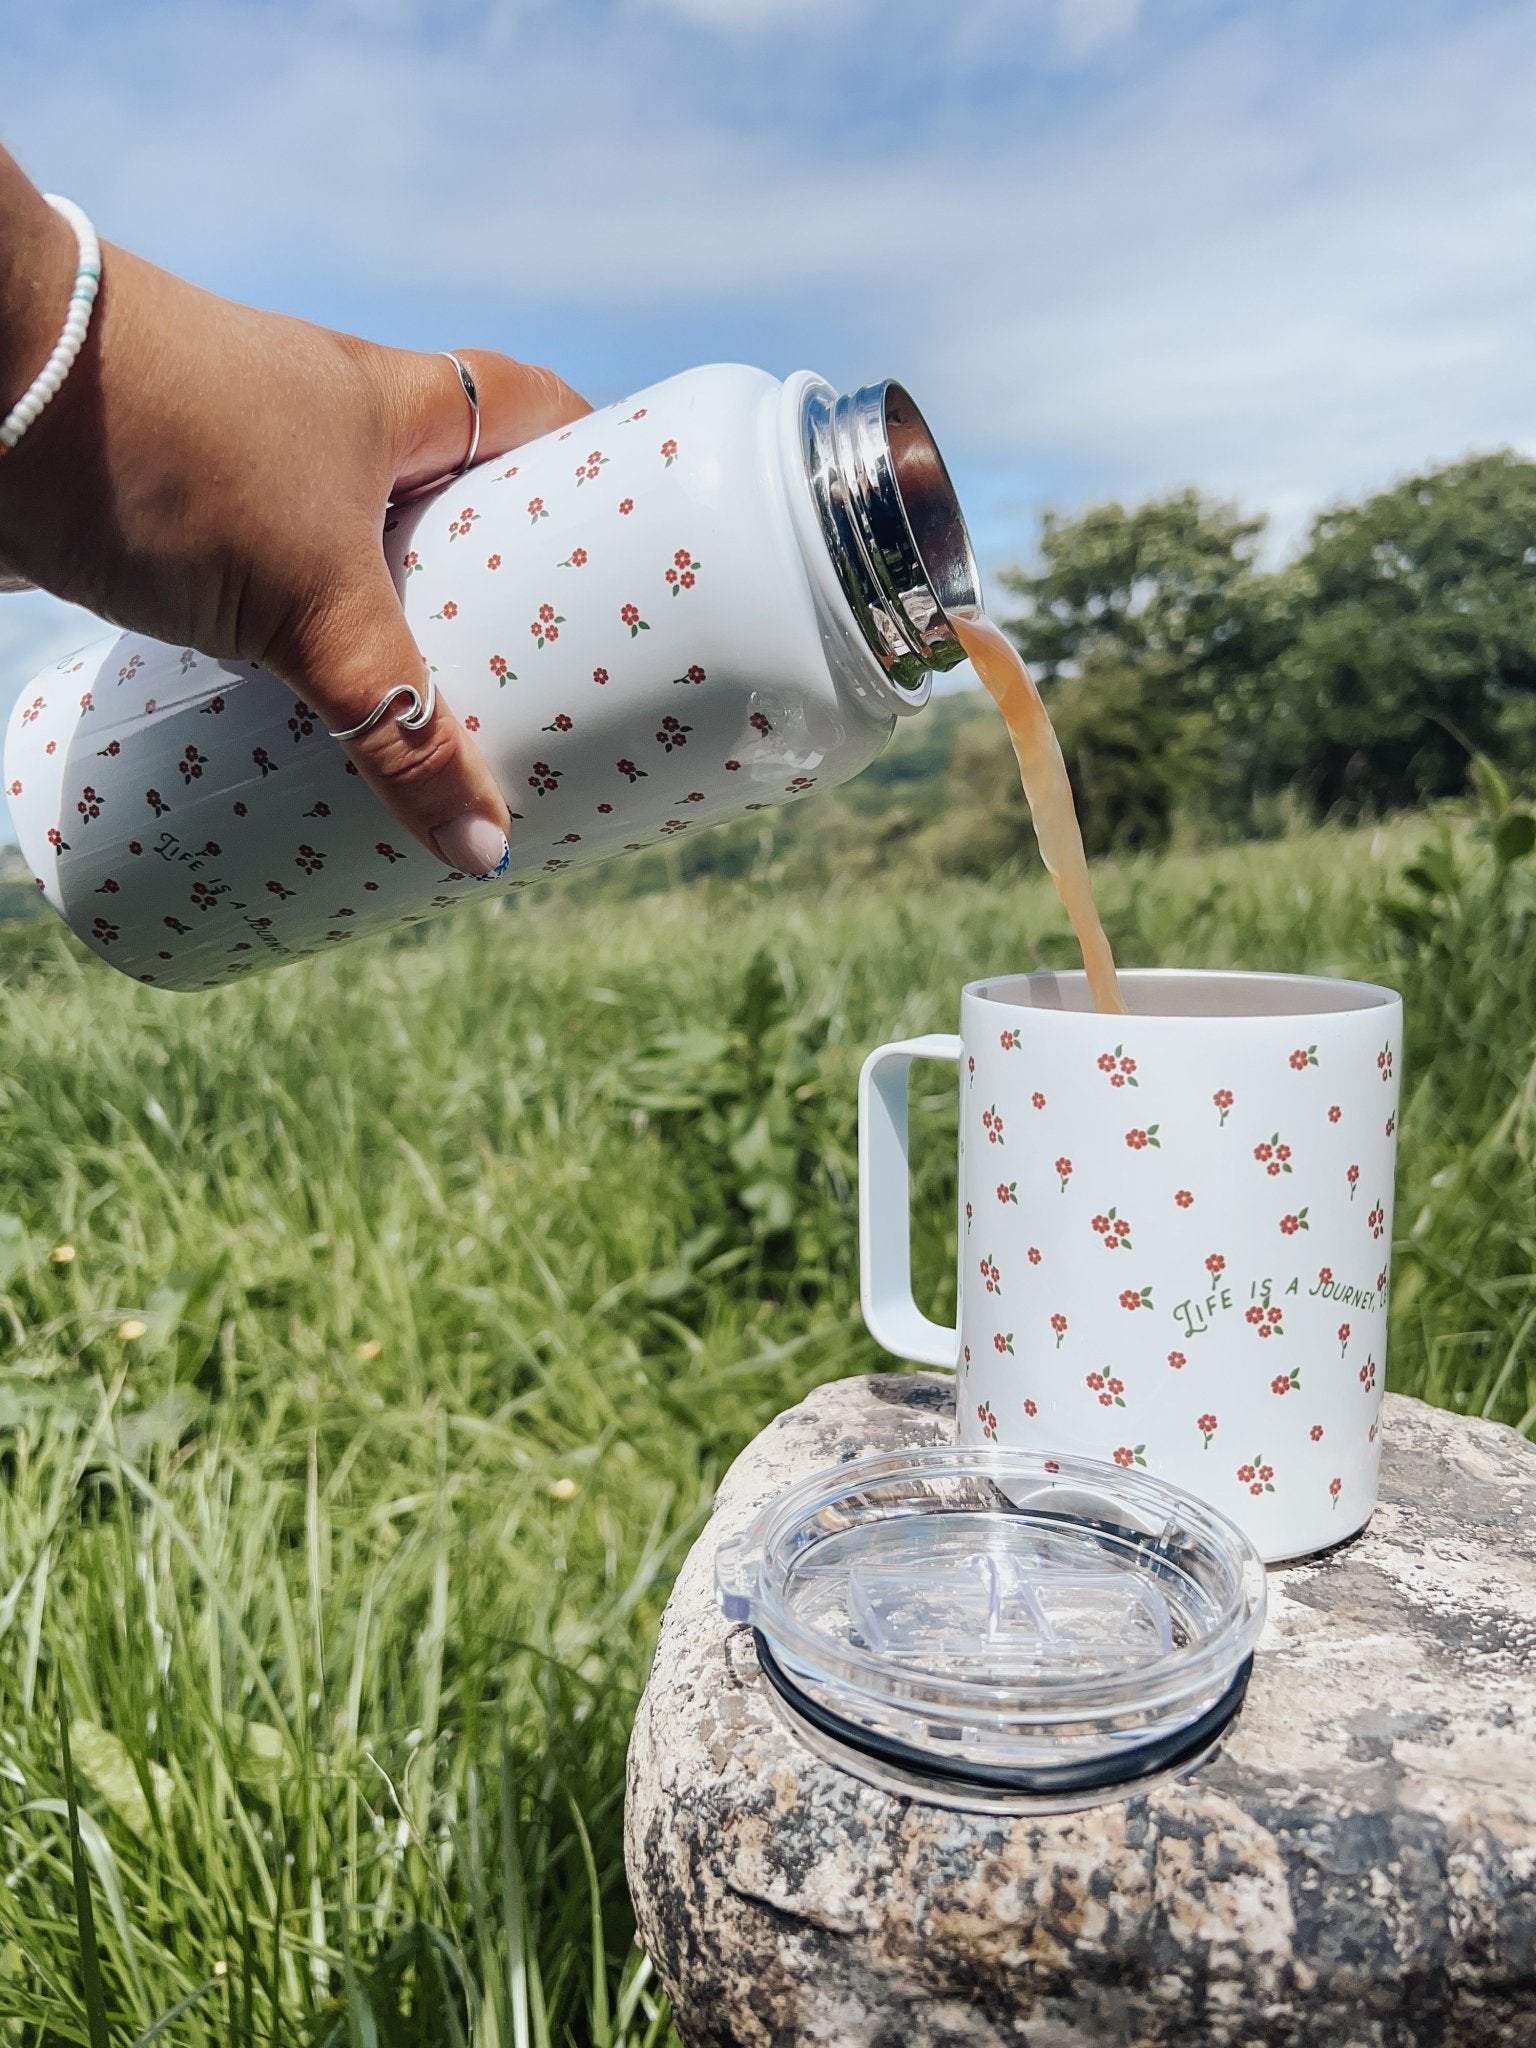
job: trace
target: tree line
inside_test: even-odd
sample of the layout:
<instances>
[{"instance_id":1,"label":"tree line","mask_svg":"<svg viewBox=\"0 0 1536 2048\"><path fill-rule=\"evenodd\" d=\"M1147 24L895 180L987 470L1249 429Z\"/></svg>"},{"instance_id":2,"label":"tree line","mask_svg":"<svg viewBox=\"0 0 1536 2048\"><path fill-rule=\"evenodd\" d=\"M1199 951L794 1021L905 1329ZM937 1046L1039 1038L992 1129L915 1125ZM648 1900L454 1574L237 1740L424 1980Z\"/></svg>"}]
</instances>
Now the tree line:
<instances>
[{"instance_id":1,"label":"tree line","mask_svg":"<svg viewBox=\"0 0 1536 2048\"><path fill-rule=\"evenodd\" d=\"M1204 836L1259 831L1286 815L1362 817L1460 794L1480 753L1522 780L1536 772L1536 464L1505 450L1439 468L1318 516L1298 557L1278 569L1259 566L1266 522L1187 490L1129 509L1113 502L1076 517L1045 515L1035 567L1006 572L1000 580L1017 607L1005 621L1040 683L1063 743L1090 849L1164 844L1183 822ZM1006 802L1012 771L974 738L955 750L978 798Z\"/></svg>"}]
</instances>

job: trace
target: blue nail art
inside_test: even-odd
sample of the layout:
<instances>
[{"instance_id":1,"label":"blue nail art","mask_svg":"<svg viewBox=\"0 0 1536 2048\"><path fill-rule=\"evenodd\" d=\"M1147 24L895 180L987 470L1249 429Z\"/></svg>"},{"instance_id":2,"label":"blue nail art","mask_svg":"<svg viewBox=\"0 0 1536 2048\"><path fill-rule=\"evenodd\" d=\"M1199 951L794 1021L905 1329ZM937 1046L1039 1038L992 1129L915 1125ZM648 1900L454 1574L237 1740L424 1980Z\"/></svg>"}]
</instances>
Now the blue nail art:
<instances>
[{"instance_id":1,"label":"blue nail art","mask_svg":"<svg viewBox=\"0 0 1536 2048\"><path fill-rule=\"evenodd\" d=\"M494 869L477 874L474 879L485 881L499 879L505 876L510 866L511 851L509 842L504 839L502 856Z\"/></svg>"}]
</instances>

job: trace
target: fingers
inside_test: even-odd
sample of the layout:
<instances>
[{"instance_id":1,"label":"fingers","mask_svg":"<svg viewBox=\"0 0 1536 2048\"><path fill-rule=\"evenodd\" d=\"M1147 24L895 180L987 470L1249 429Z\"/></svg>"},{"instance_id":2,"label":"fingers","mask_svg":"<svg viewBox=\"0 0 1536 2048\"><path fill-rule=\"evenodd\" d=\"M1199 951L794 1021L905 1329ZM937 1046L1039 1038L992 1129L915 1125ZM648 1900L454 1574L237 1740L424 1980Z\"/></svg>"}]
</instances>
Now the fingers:
<instances>
[{"instance_id":1,"label":"fingers","mask_svg":"<svg viewBox=\"0 0 1536 2048\"><path fill-rule=\"evenodd\" d=\"M394 483L404 492L444 475L462 465L470 444L473 415L454 367L443 355L421 354L396 357L390 397L395 409L399 471ZM476 459L496 455L591 412L591 406L551 371L479 349L456 351L475 379L480 409L480 437Z\"/></svg>"},{"instance_id":2,"label":"fingers","mask_svg":"<svg viewBox=\"0 0 1536 2048\"><path fill-rule=\"evenodd\" d=\"M345 744L349 757L395 819L448 866L482 880L504 873L509 862L508 810L477 746L439 694L433 714L418 731L401 726L399 718L413 709L403 694L370 730ZM320 713L329 731L347 730L362 723L391 687L413 685L424 700L430 679L381 556L363 554L353 575L337 582L271 658L274 671Z\"/></svg>"}]
</instances>

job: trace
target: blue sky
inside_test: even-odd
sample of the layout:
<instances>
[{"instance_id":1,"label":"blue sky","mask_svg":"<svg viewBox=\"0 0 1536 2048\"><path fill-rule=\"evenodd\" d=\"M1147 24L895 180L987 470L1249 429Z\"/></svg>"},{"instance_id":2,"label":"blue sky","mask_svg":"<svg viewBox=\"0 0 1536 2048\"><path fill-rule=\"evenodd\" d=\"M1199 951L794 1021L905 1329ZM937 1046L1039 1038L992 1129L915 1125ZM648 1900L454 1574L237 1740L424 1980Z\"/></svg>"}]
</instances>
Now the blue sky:
<instances>
[{"instance_id":1,"label":"blue sky","mask_svg":"<svg viewBox=\"0 0 1536 2048\"><path fill-rule=\"evenodd\" d=\"M819 371L844 388L892 373L913 389L951 462L986 571L1029 556L1040 507L1146 496L1190 481L1270 513L1281 552L1320 505L1473 449L1512 443L1536 454L1536 0L770 0L58 0L10 21L3 139L42 184L74 195L113 239L226 294L403 344L497 346L556 366L598 403L694 362L724 358ZM0 718L32 669L85 637L81 615L27 594L0 598Z\"/></svg>"}]
</instances>

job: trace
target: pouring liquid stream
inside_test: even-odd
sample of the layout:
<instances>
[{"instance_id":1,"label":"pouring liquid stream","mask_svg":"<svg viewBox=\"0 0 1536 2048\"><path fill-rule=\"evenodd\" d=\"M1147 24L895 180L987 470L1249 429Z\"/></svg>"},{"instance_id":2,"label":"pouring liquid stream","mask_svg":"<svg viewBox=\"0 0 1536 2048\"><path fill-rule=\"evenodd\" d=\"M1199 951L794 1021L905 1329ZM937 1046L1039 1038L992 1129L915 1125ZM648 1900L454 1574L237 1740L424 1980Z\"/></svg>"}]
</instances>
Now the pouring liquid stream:
<instances>
[{"instance_id":1,"label":"pouring liquid stream","mask_svg":"<svg viewBox=\"0 0 1536 2048\"><path fill-rule=\"evenodd\" d=\"M985 616L949 614L949 621L976 672L1000 710L1009 731L1041 856L1065 907L1082 953L1089 988L1097 1012L1125 1015L1112 953L1095 905L1091 881L1067 771L1050 718L1023 659L1001 630Z\"/></svg>"}]
</instances>

